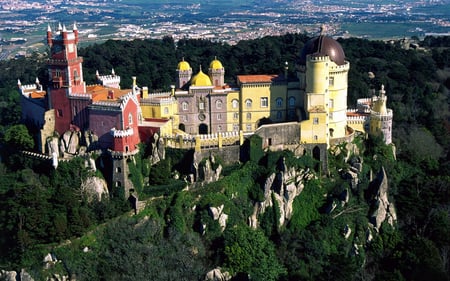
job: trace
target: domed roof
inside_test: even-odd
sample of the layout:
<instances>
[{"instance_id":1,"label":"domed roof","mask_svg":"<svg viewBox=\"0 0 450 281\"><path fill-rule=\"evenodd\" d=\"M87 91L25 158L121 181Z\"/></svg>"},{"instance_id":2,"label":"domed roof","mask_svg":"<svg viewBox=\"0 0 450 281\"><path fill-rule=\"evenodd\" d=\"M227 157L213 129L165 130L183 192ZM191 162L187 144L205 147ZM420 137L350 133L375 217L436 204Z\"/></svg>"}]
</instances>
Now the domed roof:
<instances>
[{"instance_id":1,"label":"domed roof","mask_svg":"<svg viewBox=\"0 0 450 281\"><path fill-rule=\"evenodd\" d=\"M223 67L222 63L219 60L218 61L216 57L210 64L210 68L213 69L222 69Z\"/></svg>"},{"instance_id":2,"label":"domed roof","mask_svg":"<svg viewBox=\"0 0 450 281\"><path fill-rule=\"evenodd\" d=\"M212 86L212 83L210 77L204 73L203 73L201 69L200 70L196 75L192 77L191 81L191 85L194 86Z\"/></svg>"},{"instance_id":3,"label":"domed roof","mask_svg":"<svg viewBox=\"0 0 450 281\"><path fill-rule=\"evenodd\" d=\"M300 64L305 65L306 63L306 59L307 55L320 56L329 56L330 60L334 62L338 65L345 65L345 55L341 45L335 40L330 37L324 35L320 35L307 41L302 50L300 56Z\"/></svg>"},{"instance_id":4,"label":"domed roof","mask_svg":"<svg viewBox=\"0 0 450 281\"><path fill-rule=\"evenodd\" d=\"M177 67L177 70L184 71L190 70L191 68L188 62L184 60L184 59L183 57L182 61L180 61Z\"/></svg>"}]
</instances>

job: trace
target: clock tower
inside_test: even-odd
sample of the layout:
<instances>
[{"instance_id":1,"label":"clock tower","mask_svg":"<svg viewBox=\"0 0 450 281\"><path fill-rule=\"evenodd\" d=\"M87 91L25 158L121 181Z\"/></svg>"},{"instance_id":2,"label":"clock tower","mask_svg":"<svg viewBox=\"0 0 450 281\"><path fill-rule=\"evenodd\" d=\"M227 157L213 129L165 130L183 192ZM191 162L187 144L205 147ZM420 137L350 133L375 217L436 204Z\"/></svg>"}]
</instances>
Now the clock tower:
<instances>
[{"instance_id":1,"label":"clock tower","mask_svg":"<svg viewBox=\"0 0 450 281\"><path fill-rule=\"evenodd\" d=\"M82 128L87 124L82 120L86 120L79 115L83 113L83 104L89 101L81 102L78 107L77 100L86 100L86 86L83 79L82 64L83 59L77 55L78 31L75 23L71 32L65 29L67 28L59 24L56 32L52 32L50 26L48 26L47 35L47 42L50 48L50 59L48 60L49 86L49 107L55 111L55 130L61 135L70 128L72 124Z\"/></svg>"}]
</instances>

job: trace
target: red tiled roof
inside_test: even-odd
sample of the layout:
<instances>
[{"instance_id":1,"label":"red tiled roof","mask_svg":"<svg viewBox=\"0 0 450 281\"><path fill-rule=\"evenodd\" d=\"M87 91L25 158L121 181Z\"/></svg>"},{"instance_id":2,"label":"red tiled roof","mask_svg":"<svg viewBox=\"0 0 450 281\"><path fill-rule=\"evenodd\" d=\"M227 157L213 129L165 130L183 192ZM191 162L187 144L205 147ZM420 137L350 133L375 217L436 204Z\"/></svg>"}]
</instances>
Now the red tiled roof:
<instances>
[{"instance_id":1,"label":"red tiled roof","mask_svg":"<svg viewBox=\"0 0 450 281\"><path fill-rule=\"evenodd\" d=\"M114 96L113 100L117 100L120 97L125 95L130 92L131 92L131 89L126 89L122 90L120 89L107 87L100 85L93 85L91 86L87 86L86 89L87 93L92 95L92 100L93 102L98 101L111 101L111 99L108 99L108 94L111 90L112 91L114 92Z\"/></svg>"},{"instance_id":2,"label":"red tiled roof","mask_svg":"<svg viewBox=\"0 0 450 281\"><path fill-rule=\"evenodd\" d=\"M238 75L237 77L239 82L242 83L269 83L277 79L278 77L278 75Z\"/></svg>"}]
</instances>

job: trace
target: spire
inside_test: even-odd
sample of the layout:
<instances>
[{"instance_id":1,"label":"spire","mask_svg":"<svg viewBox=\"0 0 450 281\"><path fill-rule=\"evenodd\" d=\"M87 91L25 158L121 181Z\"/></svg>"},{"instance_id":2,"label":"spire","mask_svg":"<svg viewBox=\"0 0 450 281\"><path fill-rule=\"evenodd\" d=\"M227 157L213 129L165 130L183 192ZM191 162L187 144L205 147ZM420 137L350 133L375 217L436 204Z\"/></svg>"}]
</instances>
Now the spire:
<instances>
[{"instance_id":1,"label":"spire","mask_svg":"<svg viewBox=\"0 0 450 281\"><path fill-rule=\"evenodd\" d=\"M114 77L115 76L115 72L113 67L111 73Z\"/></svg>"},{"instance_id":2,"label":"spire","mask_svg":"<svg viewBox=\"0 0 450 281\"><path fill-rule=\"evenodd\" d=\"M100 71L96 70L96 77L99 77L99 72Z\"/></svg>"},{"instance_id":3,"label":"spire","mask_svg":"<svg viewBox=\"0 0 450 281\"><path fill-rule=\"evenodd\" d=\"M52 32L51 28L49 23L48 22L47 32Z\"/></svg>"},{"instance_id":4,"label":"spire","mask_svg":"<svg viewBox=\"0 0 450 281\"><path fill-rule=\"evenodd\" d=\"M325 35L325 34L327 30L326 25L324 24L322 24L320 28L320 35Z\"/></svg>"},{"instance_id":5,"label":"spire","mask_svg":"<svg viewBox=\"0 0 450 281\"><path fill-rule=\"evenodd\" d=\"M17 82L19 87L22 85L20 80L19 78Z\"/></svg>"},{"instance_id":6,"label":"spire","mask_svg":"<svg viewBox=\"0 0 450 281\"><path fill-rule=\"evenodd\" d=\"M381 85L380 96L383 97L384 97L386 92L384 88L384 84Z\"/></svg>"},{"instance_id":7,"label":"spire","mask_svg":"<svg viewBox=\"0 0 450 281\"><path fill-rule=\"evenodd\" d=\"M35 82L38 86L40 83L40 82L37 76Z\"/></svg>"},{"instance_id":8,"label":"spire","mask_svg":"<svg viewBox=\"0 0 450 281\"><path fill-rule=\"evenodd\" d=\"M63 32L67 32L67 30L65 24L63 24L62 30Z\"/></svg>"},{"instance_id":9,"label":"spire","mask_svg":"<svg viewBox=\"0 0 450 281\"><path fill-rule=\"evenodd\" d=\"M78 30L77 27L76 22L74 22L73 25L73 31Z\"/></svg>"},{"instance_id":10,"label":"spire","mask_svg":"<svg viewBox=\"0 0 450 281\"><path fill-rule=\"evenodd\" d=\"M62 29L61 23L58 23L58 31L61 31Z\"/></svg>"}]
</instances>

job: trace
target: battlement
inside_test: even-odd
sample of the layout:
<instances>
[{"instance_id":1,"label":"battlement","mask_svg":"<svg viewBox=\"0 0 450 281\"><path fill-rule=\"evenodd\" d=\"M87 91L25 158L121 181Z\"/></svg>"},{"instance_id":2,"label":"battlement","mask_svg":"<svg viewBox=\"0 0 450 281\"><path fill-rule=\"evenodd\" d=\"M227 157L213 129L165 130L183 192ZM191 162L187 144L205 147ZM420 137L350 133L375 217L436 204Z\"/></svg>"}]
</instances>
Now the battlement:
<instances>
[{"instance_id":1,"label":"battlement","mask_svg":"<svg viewBox=\"0 0 450 281\"><path fill-rule=\"evenodd\" d=\"M387 121L392 119L393 117L393 113L392 109L387 109L387 112L383 114L372 110L371 113L371 118L375 118L374 117L382 121Z\"/></svg>"},{"instance_id":2,"label":"battlement","mask_svg":"<svg viewBox=\"0 0 450 281\"><path fill-rule=\"evenodd\" d=\"M133 128L129 128L125 130L117 130L116 128L112 128L110 132L112 134L114 138L118 138L131 136L135 133L134 132Z\"/></svg>"},{"instance_id":3,"label":"battlement","mask_svg":"<svg viewBox=\"0 0 450 281\"><path fill-rule=\"evenodd\" d=\"M162 136L165 142L165 145L171 147L175 148L194 149L197 151L201 151L201 149L219 148L219 149L225 146L240 145L243 139L242 131L239 132L235 131L230 132L221 132L212 134L192 135L188 134L180 135L166 135Z\"/></svg>"}]
</instances>

